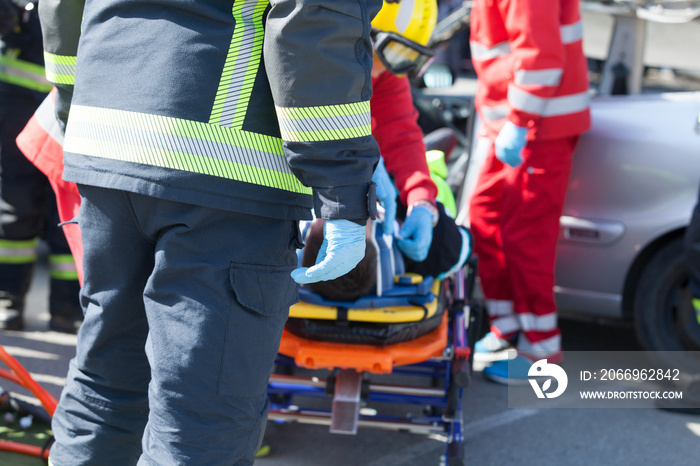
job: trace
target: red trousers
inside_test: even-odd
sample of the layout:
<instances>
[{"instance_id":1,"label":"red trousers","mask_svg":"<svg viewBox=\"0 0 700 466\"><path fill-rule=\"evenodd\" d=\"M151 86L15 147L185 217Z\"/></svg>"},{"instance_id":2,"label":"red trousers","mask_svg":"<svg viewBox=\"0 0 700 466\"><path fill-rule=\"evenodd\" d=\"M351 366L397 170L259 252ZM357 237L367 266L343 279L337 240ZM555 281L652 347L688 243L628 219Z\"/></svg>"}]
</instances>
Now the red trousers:
<instances>
[{"instance_id":1,"label":"red trousers","mask_svg":"<svg viewBox=\"0 0 700 466\"><path fill-rule=\"evenodd\" d=\"M579 138L575 136L563 139L529 142L523 150L523 163L515 169L497 160L492 144L470 202L470 223L475 242L475 250L479 258L479 274L485 297L490 300L512 301L512 311L504 306L495 307L490 314L491 321L507 339L518 333L517 350L525 356L538 357L561 354L561 341L553 292L556 243L559 232L559 221L563 208L571 167L572 155Z\"/></svg>"}]
</instances>

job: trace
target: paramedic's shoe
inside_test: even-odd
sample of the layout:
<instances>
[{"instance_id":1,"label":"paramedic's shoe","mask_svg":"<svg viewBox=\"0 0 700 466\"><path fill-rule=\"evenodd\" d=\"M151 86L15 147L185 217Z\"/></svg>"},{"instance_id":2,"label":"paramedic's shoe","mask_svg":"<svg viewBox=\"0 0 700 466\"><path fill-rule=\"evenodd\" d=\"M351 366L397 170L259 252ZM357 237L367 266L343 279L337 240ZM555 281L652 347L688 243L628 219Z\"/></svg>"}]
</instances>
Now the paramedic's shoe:
<instances>
[{"instance_id":1,"label":"paramedic's shoe","mask_svg":"<svg viewBox=\"0 0 700 466\"><path fill-rule=\"evenodd\" d=\"M511 342L501 337L499 332L493 330L488 332L484 337L475 343L474 350L474 357L475 361L486 362L499 360L507 358L507 350L514 348Z\"/></svg>"},{"instance_id":2,"label":"paramedic's shoe","mask_svg":"<svg viewBox=\"0 0 700 466\"><path fill-rule=\"evenodd\" d=\"M491 365L484 368L482 373L485 378L491 381L507 385L522 385L528 383L528 372L533 362L526 358L518 355L514 359L508 360L500 360L495 362Z\"/></svg>"}]
</instances>

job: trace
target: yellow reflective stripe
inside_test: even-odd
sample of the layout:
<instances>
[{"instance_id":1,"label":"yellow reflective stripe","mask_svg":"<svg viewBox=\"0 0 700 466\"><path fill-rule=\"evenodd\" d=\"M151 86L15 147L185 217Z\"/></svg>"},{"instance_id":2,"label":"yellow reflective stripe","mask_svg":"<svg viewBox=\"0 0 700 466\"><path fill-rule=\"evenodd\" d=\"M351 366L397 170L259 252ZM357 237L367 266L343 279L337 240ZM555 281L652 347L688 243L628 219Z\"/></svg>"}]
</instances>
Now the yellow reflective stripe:
<instances>
[{"instance_id":1,"label":"yellow reflective stripe","mask_svg":"<svg viewBox=\"0 0 700 466\"><path fill-rule=\"evenodd\" d=\"M64 141L64 151L78 154L181 170L250 183L298 193L311 194L311 188L305 187L291 172L282 151L282 141L278 138L206 123L127 111L72 105L71 110L71 121Z\"/></svg>"},{"instance_id":2,"label":"yellow reflective stripe","mask_svg":"<svg viewBox=\"0 0 700 466\"><path fill-rule=\"evenodd\" d=\"M77 268L73 256L70 254L51 254L49 257L49 261L50 277L54 279L65 280L77 280L78 278Z\"/></svg>"},{"instance_id":3,"label":"yellow reflective stripe","mask_svg":"<svg viewBox=\"0 0 700 466\"><path fill-rule=\"evenodd\" d=\"M15 58L13 54L8 54L0 56L0 81L23 87L40 92L49 92L53 86L46 79L44 75L44 67L37 64Z\"/></svg>"},{"instance_id":4,"label":"yellow reflective stripe","mask_svg":"<svg viewBox=\"0 0 700 466\"><path fill-rule=\"evenodd\" d=\"M52 83L56 84L75 85L75 70L77 58L76 56L66 56L51 54L47 52L44 52L45 68L46 78Z\"/></svg>"},{"instance_id":5,"label":"yellow reflective stripe","mask_svg":"<svg viewBox=\"0 0 700 466\"><path fill-rule=\"evenodd\" d=\"M700 298L693 298L692 301L698 323L700 324Z\"/></svg>"},{"instance_id":6,"label":"yellow reflective stripe","mask_svg":"<svg viewBox=\"0 0 700 466\"><path fill-rule=\"evenodd\" d=\"M264 33L262 18L269 1L265 0L247 0L243 2L234 2L232 13L236 23L226 61L222 73L221 79L210 117L209 123L235 128L241 128L245 117L251 94L261 59Z\"/></svg>"},{"instance_id":7,"label":"yellow reflective stripe","mask_svg":"<svg viewBox=\"0 0 700 466\"><path fill-rule=\"evenodd\" d=\"M39 241L38 237L30 240L8 240L0 239L0 264L29 264L35 262L37 257L36 252L36 247Z\"/></svg>"},{"instance_id":8,"label":"yellow reflective stripe","mask_svg":"<svg viewBox=\"0 0 700 466\"><path fill-rule=\"evenodd\" d=\"M303 142L326 141L363 137L371 134L371 128L370 105L369 100L355 103L313 107L276 107L282 138L286 141Z\"/></svg>"}]
</instances>

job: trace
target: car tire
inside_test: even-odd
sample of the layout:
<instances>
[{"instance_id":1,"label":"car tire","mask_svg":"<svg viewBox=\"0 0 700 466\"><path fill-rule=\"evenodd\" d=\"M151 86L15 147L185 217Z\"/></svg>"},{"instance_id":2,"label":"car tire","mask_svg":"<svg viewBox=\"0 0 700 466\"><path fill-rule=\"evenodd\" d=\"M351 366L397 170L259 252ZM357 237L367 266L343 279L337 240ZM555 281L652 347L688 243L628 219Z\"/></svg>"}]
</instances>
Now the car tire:
<instances>
[{"instance_id":1,"label":"car tire","mask_svg":"<svg viewBox=\"0 0 700 466\"><path fill-rule=\"evenodd\" d=\"M642 272L635 291L633 307L636 335L643 348L650 352L657 363L669 368L678 369L684 372L700 373L700 358L696 352L700 351L700 328L692 307L688 273L685 264L683 238L678 237L665 244L655 253Z\"/></svg>"}]
</instances>

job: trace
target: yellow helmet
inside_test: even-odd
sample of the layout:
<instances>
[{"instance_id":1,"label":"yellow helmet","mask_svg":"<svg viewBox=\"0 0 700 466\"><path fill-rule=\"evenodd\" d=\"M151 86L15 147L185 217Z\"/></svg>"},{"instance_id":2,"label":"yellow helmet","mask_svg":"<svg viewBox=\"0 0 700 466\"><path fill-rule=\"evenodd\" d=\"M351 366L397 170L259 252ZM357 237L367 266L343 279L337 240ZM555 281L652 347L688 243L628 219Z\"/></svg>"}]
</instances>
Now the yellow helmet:
<instances>
[{"instance_id":1,"label":"yellow helmet","mask_svg":"<svg viewBox=\"0 0 700 466\"><path fill-rule=\"evenodd\" d=\"M372 27L380 31L389 32L394 32L403 37L422 45L426 45L434 29L437 19L437 0L384 0L382 7L371 23Z\"/></svg>"}]
</instances>

